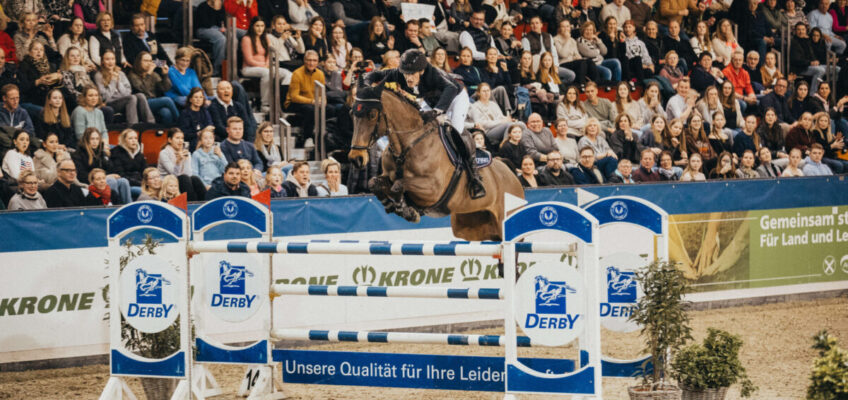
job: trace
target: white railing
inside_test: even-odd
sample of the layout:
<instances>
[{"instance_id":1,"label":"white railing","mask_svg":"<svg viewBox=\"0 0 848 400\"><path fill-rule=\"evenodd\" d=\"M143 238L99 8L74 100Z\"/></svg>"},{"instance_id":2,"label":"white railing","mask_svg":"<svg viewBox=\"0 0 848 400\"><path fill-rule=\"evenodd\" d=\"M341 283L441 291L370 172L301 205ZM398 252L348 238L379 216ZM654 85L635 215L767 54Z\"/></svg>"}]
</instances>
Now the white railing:
<instances>
[{"instance_id":1,"label":"white railing","mask_svg":"<svg viewBox=\"0 0 848 400\"><path fill-rule=\"evenodd\" d=\"M326 151L324 143L326 131L326 108L327 104L326 93L326 86L322 83L316 80L315 82L315 90L314 97L315 101L314 106L314 160L322 160L326 158Z\"/></svg>"}]
</instances>

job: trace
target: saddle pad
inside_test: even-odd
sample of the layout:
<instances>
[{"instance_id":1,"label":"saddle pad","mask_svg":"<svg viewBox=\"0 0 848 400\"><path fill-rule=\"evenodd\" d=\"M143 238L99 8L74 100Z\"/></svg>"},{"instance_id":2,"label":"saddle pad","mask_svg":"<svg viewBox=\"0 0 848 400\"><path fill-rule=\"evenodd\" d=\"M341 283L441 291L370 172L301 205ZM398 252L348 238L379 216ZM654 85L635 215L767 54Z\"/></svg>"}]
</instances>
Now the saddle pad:
<instances>
[{"instance_id":1,"label":"saddle pad","mask_svg":"<svg viewBox=\"0 0 848 400\"><path fill-rule=\"evenodd\" d=\"M452 145L452 141L447 135L453 134L447 126L439 126L439 136L451 162L455 166L461 166L462 164L457 150ZM475 162L477 168L484 168L490 166L493 160L491 153L485 150L476 149Z\"/></svg>"}]
</instances>

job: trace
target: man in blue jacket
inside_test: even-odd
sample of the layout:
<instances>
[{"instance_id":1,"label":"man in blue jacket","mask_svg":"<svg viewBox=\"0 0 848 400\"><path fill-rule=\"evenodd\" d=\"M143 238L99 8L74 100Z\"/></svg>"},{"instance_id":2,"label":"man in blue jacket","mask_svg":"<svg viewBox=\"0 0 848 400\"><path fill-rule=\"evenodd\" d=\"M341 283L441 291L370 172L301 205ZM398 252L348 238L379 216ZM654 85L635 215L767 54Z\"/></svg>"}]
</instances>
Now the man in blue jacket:
<instances>
[{"instance_id":1,"label":"man in blue jacket","mask_svg":"<svg viewBox=\"0 0 848 400\"><path fill-rule=\"evenodd\" d=\"M225 171L222 176L215 179L212 183L210 189L206 192L205 200L212 200L216 198L228 196L240 196L250 198L250 189L245 183L241 182L241 173L240 168L236 162L231 162L225 167Z\"/></svg>"}]
</instances>

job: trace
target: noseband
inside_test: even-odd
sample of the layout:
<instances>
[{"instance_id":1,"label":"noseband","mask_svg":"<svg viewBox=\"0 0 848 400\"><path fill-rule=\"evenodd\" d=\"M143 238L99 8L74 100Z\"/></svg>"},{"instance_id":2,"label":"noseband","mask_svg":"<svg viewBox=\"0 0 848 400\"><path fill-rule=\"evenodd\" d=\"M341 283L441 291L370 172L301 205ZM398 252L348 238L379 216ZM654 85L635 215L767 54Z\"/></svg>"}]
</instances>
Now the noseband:
<instances>
[{"instance_id":1,"label":"noseband","mask_svg":"<svg viewBox=\"0 0 848 400\"><path fill-rule=\"evenodd\" d=\"M381 101L376 99L369 99L355 98L357 106L352 113L356 118L358 113L360 117L368 113L369 110L374 109L378 110L378 120L373 129L370 135L368 144L365 146L352 145L351 150L362 150L367 151L376 141L379 137L379 133L378 133L380 122L379 118L383 120L381 121L388 126L385 113L383 111ZM369 106L366 110L362 111L363 105L360 103L377 103L377 106Z\"/></svg>"}]
</instances>

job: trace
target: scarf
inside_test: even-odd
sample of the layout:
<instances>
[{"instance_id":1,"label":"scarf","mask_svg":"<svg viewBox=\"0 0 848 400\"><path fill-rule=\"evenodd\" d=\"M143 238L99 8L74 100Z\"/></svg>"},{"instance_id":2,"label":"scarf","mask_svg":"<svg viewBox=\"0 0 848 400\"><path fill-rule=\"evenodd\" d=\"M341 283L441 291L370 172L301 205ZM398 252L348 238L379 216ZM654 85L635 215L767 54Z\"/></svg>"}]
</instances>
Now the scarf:
<instances>
[{"instance_id":1,"label":"scarf","mask_svg":"<svg viewBox=\"0 0 848 400\"><path fill-rule=\"evenodd\" d=\"M298 181L294 178L294 174L290 173L285 181L293 183L296 188L297 193L298 197L308 197L308 190L310 183L308 183L305 187L300 185Z\"/></svg>"},{"instance_id":2,"label":"scarf","mask_svg":"<svg viewBox=\"0 0 848 400\"><path fill-rule=\"evenodd\" d=\"M46 57L43 57L39 60L35 60L29 55L25 56L28 58L30 62L33 66L38 72L40 77L50 73L50 66L48 62Z\"/></svg>"},{"instance_id":3,"label":"scarf","mask_svg":"<svg viewBox=\"0 0 848 400\"><path fill-rule=\"evenodd\" d=\"M92 184L88 187L90 193L96 198L100 200L103 205L109 205L111 202L111 189L107 184L104 190L100 191Z\"/></svg>"}]
</instances>

